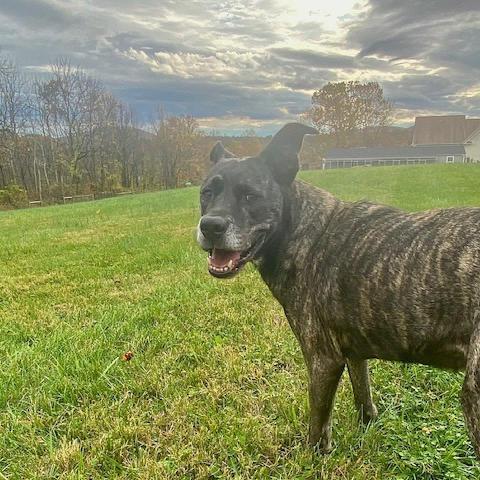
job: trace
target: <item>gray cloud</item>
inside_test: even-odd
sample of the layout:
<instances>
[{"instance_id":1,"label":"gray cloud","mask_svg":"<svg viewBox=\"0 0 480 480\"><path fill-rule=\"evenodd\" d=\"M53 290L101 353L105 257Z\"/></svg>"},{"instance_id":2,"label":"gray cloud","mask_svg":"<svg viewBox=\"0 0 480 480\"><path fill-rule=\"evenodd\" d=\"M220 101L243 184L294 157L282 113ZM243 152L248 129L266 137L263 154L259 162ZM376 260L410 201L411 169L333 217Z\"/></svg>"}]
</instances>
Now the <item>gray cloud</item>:
<instances>
[{"instance_id":1,"label":"gray cloud","mask_svg":"<svg viewBox=\"0 0 480 480\"><path fill-rule=\"evenodd\" d=\"M351 56L343 55L335 55L322 53L309 50L302 50L283 47L281 48L273 48L269 51L286 62L291 62L302 65L307 65L313 68L353 68L355 59Z\"/></svg>"},{"instance_id":2,"label":"gray cloud","mask_svg":"<svg viewBox=\"0 0 480 480\"><path fill-rule=\"evenodd\" d=\"M120 84L114 88L117 94L130 99L142 106L143 111L148 111L150 107L161 104L168 110L183 114L190 114L200 117L234 115L242 117L251 116L255 113L254 118L261 120L275 120L286 116L284 109L293 116L303 111L308 107L310 100L308 95L292 91L286 88L278 91L266 91L259 89L245 88L207 81L201 81L197 79L176 79L164 80L155 84L149 81L132 87Z\"/></svg>"},{"instance_id":3,"label":"gray cloud","mask_svg":"<svg viewBox=\"0 0 480 480\"><path fill-rule=\"evenodd\" d=\"M370 0L368 11L358 19L352 21L353 25L348 34L348 40L358 44L362 49L360 55L368 55L374 53L397 57L412 58L439 48L448 48L448 37L455 39L464 28L471 26L473 21L478 32L480 17L480 3L476 0L459 0L455 1L445 0L405 0L401 1L393 0ZM476 42L470 42L472 46Z\"/></svg>"},{"instance_id":4,"label":"gray cloud","mask_svg":"<svg viewBox=\"0 0 480 480\"><path fill-rule=\"evenodd\" d=\"M17 23L32 28L38 28L53 27L64 30L77 23L78 19L66 8L56 3L46 0L38 0L34 1L24 0L2 0L0 7L0 11L4 16Z\"/></svg>"},{"instance_id":5,"label":"gray cloud","mask_svg":"<svg viewBox=\"0 0 480 480\"><path fill-rule=\"evenodd\" d=\"M408 74L397 81L388 81L384 83L386 92L403 108L430 110L436 112L454 112L478 115L480 108L480 97L465 94L479 84L480 54L477 40L480 36L480 3L476 0L461 0L457 1L441 0L370 0L368 9L362 16L350 22L347 40L359 49L358 57L364 60L373 57L380 57L393 65L397 63L402 66L402 61L415 61L417 65L423 67L424 71L413 75Z\"/></svg>"}]
</instances>

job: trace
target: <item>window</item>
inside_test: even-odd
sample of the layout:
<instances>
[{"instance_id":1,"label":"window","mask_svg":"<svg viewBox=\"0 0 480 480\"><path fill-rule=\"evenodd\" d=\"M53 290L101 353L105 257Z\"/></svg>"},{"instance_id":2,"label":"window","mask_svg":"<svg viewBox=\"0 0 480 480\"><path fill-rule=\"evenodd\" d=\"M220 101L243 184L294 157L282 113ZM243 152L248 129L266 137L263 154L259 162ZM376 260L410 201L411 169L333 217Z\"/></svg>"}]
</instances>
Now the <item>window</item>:
<instances>
[{"instance_id":1,"label":"window","mask_svg":"<svg viewBox=\"0 0 480 480\"><path fill-rule=\"evenodd\" d=\"M447 156L446 159L446 163L454 163L454 156Z\"/></svg>"}]
</instances>

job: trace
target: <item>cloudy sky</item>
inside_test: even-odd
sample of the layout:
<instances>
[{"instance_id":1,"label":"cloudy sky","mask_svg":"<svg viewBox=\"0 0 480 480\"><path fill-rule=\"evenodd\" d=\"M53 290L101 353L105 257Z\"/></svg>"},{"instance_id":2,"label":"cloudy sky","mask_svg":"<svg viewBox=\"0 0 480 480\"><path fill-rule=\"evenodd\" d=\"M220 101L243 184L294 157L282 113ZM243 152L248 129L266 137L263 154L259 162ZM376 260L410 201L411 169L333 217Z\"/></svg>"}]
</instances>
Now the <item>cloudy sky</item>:
<instances>
[{"instance_id":1,"label":"cloudy sky","mask_svg":"<svg viewBox=\"0 0 480 480\"><path fill-rule=\"evenodd\" d=\"M254 127L259 133L270 133L309 107L312 91L329 81L354 80L377 80L383 85L386 95L398 106L397 125L409 125L416 114L464 113L471 116L480 116L480 0L263 0L0 0L0 53L13 58L22 67L33 74L43 74L57 57L67 57L100 79L119 97L131 103L144 119L160 104L170 114L191 114L199 118L203 127L231 133Z\"/></svg>"}]
</instances>

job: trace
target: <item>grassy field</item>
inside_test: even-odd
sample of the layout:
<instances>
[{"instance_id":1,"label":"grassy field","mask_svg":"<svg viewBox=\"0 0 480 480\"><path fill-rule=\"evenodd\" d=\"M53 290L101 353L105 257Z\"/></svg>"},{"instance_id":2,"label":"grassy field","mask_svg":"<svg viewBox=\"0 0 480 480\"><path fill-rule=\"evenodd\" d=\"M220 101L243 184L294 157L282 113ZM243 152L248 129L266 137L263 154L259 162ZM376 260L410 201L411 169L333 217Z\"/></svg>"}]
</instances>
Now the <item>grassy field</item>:
<instances>
[{"instance_id":1,"label":"grassy field","mask_svg":"<svg viewBox=\"0 0 480 480\"><path fill-rule=\"evenodd\" d=\"M472 479L480 477L465 430L458 397L462 375L423 367L372 361L373 390L380 418L366 429L357 424L349 382L345 378L339 390L334 413L334 452L328 456L316 456L306 447L307 419L306 375L300 350L279 308L251 266L233 281L221 282L208 276L205 257L194 242L194 228L198 219L197 188L191 188L80 204L0 213L0 350L3 359L0 371L0 479L219 479ZM366 198L412 210L461 205L480 205L480 167L472 165L371 168L302 173L302 177L348 200ZM127 350L135 354L129 362L120 358Z\"/></svg>"}]
</instances>

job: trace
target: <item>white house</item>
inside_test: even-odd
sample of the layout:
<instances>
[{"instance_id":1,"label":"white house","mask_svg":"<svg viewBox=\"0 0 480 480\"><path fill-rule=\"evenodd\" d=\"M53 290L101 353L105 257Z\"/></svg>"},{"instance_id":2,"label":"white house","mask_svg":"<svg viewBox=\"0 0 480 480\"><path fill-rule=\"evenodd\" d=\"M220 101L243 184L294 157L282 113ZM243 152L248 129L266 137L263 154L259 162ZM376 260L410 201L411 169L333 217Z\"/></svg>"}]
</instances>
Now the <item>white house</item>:
<instances>
[{"instance_id":1,"label":"white house","mask_svg":"<svg viewBox=\"0 0 480 480\"><path fill-rule=\"evenodd\" d=\"M463 145L465 149L465 155L464 162L480 162L480 119L474 118L466 118L465 115L449 115L445 116L433 116L417 117L415 121L415 126L413 136L412 145L418 146L447 145Z\"/></svg>"},{"instance_id":2,"label":"white house","mask_svg":"<svg viewBox=\"0 0 480 480\"><path fill-rule=\"evenodd\" d=\"M411 146L383 147L377 147L335 148L328 151L324 159L323 168L336 168L366 165L394 165L428 163L480 163L480 119L468 119L463 115L449 115L445 116L434 116L416 117Z\"/></svg>"}]
</instances>

